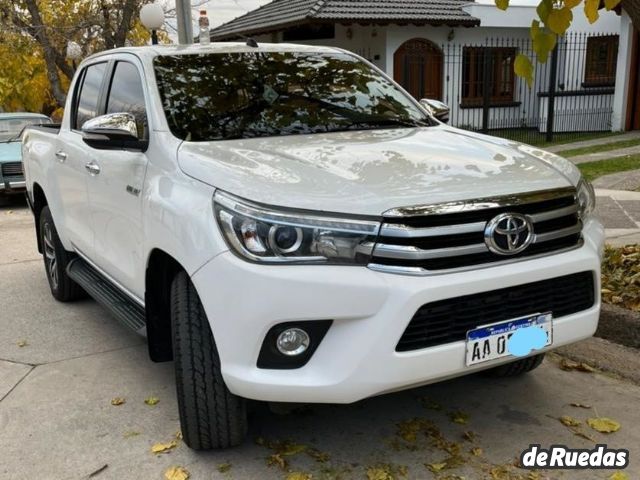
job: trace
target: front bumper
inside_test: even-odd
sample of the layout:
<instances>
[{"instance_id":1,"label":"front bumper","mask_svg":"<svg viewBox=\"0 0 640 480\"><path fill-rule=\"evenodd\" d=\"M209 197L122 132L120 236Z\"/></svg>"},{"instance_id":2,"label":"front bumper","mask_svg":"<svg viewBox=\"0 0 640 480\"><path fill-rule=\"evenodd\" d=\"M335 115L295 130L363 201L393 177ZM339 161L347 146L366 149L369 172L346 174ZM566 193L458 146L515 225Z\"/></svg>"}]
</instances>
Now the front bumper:
<instances>
[{"instance_id":1,"label":"front bumper","mask_svg":"<svg viewBox=\"0 0 640 480\"><path fill-rule=\"evenodd\" d=\"M26 182L24 179L10 180L0 178L0 193L9 194L13 194L24 193L26 190Z\"/></svg>"},{"instance_id":2,"label":"front bumper","mask_svg":"<svg viewBox=\"0 0 640 480\"><path fill-rule=\"evenodd\" d=\"M590 270L596 277L596 292L600 291L599 271L605 231L596 219L587 221L584 229L585 243L581 248L560 254L485 269L427 277L414 277L388 274L357 267L319 266L269 266L247 263L228 252L218 256L194 274L193 281L200 295L212 328L220 356L223 376L230 390L239 396L264 401L326 403L350 403L375 395L441 381L513 361L502 359L469 368L465 364L465 342L457 342L404 353L395 352L395 347L415 312L423 305L434 301L519 285ZM270 328L282 322L334 319L333 324L308 364L297 370L259 370L256 364L263 340ZM553 348L593 336L597 327L601 305L599 299L591 309L555 320Z\"/></svg>"}]
</instances>

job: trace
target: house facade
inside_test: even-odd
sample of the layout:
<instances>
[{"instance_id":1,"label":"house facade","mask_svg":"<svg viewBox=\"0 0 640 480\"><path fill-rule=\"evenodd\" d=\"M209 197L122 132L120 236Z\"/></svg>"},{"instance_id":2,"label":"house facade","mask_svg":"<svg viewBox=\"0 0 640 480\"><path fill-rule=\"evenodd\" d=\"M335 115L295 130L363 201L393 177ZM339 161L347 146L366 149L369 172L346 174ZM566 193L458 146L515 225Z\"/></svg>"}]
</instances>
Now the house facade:
<instances>
[{"instance_id":1,"label":"house facade","mask_svg":"<svg viewBox=\"0 0 640 480\"><path fill-rule=\"evenodd\" d=\"M582 14L576 15L570 31L559 43L557 56L536 68L535 82L531 88L514 74L513 64L518 53L525 53L534 58L529 29L534 18L537 0L512 0L508 12L498 11L493 0L359 0L276 0L211 31L214 41L236 40L248 35L261 42L283 42L335 46L354 52L366 58L391 76L416 98L432 98L442 100L451 107L451 122L454 126L497 133L514 129L544 134L550 126L556 132L602 131L627 129L619 75L628 47L621 48L620 36L625 18L614 12L601 12L601 20L590 26ZM549 123L550 109L553 113L553 124Z\"/></svg>"}]
</instances>

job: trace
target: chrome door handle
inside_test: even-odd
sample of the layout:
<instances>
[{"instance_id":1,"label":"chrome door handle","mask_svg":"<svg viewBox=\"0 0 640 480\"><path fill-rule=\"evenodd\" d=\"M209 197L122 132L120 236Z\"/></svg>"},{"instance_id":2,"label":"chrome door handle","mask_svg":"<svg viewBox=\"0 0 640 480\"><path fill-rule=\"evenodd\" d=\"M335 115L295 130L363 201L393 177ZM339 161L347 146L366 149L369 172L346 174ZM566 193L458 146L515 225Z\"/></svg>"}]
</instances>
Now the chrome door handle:
<instances>
[{"instance_id":1,"label":"chrome door handle","mask_svg":"<svg viewBox=\"0 0 640 480\"><path fill-rule=\"evenodd\" d=\"M97 175L101 172L100 166L93 162L88 162L90 163L85 164L85 169L92 175Z\"/></svg>"},{"instance_id":2,"label":"chrome door handle","mask_svg":"<svg viewBox=\"0 0 640 480\"><path fill-rule=\"evenodd\" d=\"M55 153L56 158L58 159L60 163L64 163L65 162L67 158L67 154L61 150L60 150Z\"/></svg>"}]
</instances>

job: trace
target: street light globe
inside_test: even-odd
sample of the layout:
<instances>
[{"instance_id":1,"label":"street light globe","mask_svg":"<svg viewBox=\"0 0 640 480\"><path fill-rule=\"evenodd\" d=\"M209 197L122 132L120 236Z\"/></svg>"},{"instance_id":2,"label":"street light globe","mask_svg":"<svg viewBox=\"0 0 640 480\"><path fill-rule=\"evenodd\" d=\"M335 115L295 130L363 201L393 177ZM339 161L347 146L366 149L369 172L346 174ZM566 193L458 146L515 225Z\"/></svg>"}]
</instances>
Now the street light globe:
<instances>
[{"instance_id":1,"label":"street light globe","mask_svg":"<svg viewBox=\"0 0 640 480\"><path fill-rule=\"evenodd\" d=\"M157 4L147 4L142 7L140 11L140 19L142 23L147 29L152 30L157 30L161 28L164 24L165 18L164 11L161 5Z\"/></svg>"},{"instance_id":2,"label":"street light globe","mask_svg":"<svg viewBox=\"0 0 640 480\"><path fill-rule=\"evenodd\" d=\"M82 56L82 49L78 43L71 41L67 43L66 58L73 61L81 60Z\"/></svg>"}]
</instances>

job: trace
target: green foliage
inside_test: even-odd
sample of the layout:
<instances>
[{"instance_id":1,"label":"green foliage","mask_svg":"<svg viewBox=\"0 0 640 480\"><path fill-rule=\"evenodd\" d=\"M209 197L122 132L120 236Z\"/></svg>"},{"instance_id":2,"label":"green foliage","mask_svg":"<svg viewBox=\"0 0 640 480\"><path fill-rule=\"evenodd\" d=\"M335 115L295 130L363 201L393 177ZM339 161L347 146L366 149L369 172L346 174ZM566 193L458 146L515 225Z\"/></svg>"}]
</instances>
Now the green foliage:
<instances>
[{"instance_id":1,"label":"green foliage","mask_svg":"<svg viewBox=\"0 0 640 480\"><path fill-rule=\"evenodd\" d=\"M598 161L583 163L577 165L586 179L590 181L601 176L626 171L640 169L640 155L631 155L626 157L615 158Z\"/></svg>"},{"instance_id":2,"label":"green foliage","mask_svg":"<svg viewBox=\"0 0 640 480\"><path fill-rule=\"evenodd\" d=\"M606 247L602 270L602 289L603 301L636 311L640 311L640 245L632 245L621 248Z\"/></svg>"},{"instance_id":3,"label":"green foliage","mask_svg":"<svg viewBox=\"0 0 640 480\"><path fill-rule=\"evenodd\" d=\"M531 27L531 37L533 41L533 48L539 63L546 63L550 54L557 45L557 36L564 36L574 20L573 10L581 4L583 0L541 0L536 10L539 19L534 20ZM515 63L515 73L519 76L526 79L530 87L533 83L535 69L531 60L525 54L519 54ZM584 14L591 24L598 20L601 0L584 0ZM622 0L605 0L605 9L610 10L616 8ZM509 0L495 0L496 6L502 10L507 10L509 6Z\"/></svg>"}]
</instances>

